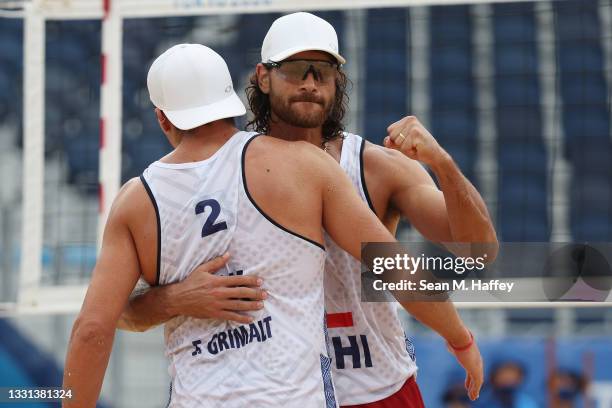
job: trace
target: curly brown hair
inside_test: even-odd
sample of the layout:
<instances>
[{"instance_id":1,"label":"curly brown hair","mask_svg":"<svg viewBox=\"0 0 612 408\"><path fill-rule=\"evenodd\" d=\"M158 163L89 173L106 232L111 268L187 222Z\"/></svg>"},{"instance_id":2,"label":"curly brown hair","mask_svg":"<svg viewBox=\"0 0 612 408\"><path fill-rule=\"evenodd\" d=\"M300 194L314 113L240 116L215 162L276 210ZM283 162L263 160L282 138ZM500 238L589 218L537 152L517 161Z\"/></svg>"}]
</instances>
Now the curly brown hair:
<instances>
[{"instance_id":1,"label":"curly brown hair","mask_svg":"<svg viewBox=\"0 0 612 408\"><path fill-rule=\"evenodd\" d=\"M322 137L324 143L335 139L342 136L344 129L343 119L348 107L348 100L347 85L351 82L339 66L338 68L338 74L335 81L336 87L335 99L330 113L322 127ZM246 127L262 134L268 134L270 129L271 113L271 109L269 95L262 92L259 87L256 72L250 76L249 83L245 90L250 108L254 118L248 122Z\"/></svg>"}]
</instances>

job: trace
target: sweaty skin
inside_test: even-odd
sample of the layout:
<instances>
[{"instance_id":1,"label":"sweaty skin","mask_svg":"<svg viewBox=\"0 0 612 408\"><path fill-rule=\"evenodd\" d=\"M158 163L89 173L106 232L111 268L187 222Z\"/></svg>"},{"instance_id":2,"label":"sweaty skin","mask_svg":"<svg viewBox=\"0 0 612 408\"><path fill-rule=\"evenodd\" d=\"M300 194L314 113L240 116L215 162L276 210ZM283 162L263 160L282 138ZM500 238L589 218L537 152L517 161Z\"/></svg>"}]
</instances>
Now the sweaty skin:
<instances>
[{"instance_id":1,"label":"sweaty skin","mask_svg":"<svg viewBox=\"0 0 612 408\"><path fill-rule=\"evenodd\" d=\"M157 252L157 223L154 207L139 179L131 179L120 191L113 204L105 229L102 246L82 308L73 326L65 366L63 388L72 390L74 399L62 402L64 407L94 407L98 398L111 351L118 320L140 275L151 285L156 280L157 258L151 255ZM393 237L359 197L348 178L332 158L319 149L306 142L292 143L261 135L251 143L247 151L245 168L247 183L254 199L263 211L284 227L319 243L323 242L323 227L343 249L356 257L360 257L360 244L367 241L396 242ZM204 160L213 155L237 130L226 121L221 120L203 126L196 132L183 136L175 150L161 160L167 163L181 163ZM288 204L293 211L286 211Z\"/></svg>"}]
</instances>

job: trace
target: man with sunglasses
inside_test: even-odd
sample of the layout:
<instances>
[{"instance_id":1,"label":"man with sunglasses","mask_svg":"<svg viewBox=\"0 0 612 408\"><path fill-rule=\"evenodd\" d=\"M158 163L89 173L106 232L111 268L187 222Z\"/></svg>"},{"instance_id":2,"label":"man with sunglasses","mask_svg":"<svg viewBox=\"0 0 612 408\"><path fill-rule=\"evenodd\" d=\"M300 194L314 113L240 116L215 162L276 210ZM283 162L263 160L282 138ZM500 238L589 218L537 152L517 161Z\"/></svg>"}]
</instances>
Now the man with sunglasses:
<instances>
[{"instance_id":1,"label":"man with sunglasses","mask_svg":"<svg viewBox=\"0 0 612 408\"><path fill-rule=\"evenodd\" d=\"M309 13L295 13L277 19L268 31L262 46L262 62L258 64L247 93L254 119L248 124L255 130L288 140L306 140L322 148L335 158L351 179L362 198L392 233L396 232L400 216L405 216L428 240L441 243L464 242L493 244L487 249L496 248L496 236L484 202L476 190L462 174L450 157L416 118L409 116L389 126L384 148L368 143L359 136L343 131L342 121L346 108L346 77L341 67L346 61L338 52L336 32L329 23ZM394 303L361 303L361 287L357 272L361 263L339 248L328 237L325 287L327 319L335 385L340 405L372 407L422 407L419 390L414 379L416 368L412 344L406 339ZM477 398L483 379L481 356L471 334L464 325L451 302L415 302L408 305L411 314L443 336L459 362L466 370L466 386L471 399ZM428 165L437 177L441 187L441 192L419 162Z\"/></svg>"},{"instance_id":2,"label":"man with sunglasses","mask_svg":"<svg viewBox=\"0 0 612 408\"><path fill-rule=\"evenodd\" d=\"M367 142L359 136L344 131L342 120L347 107L346 90L347 79L341 67L346 61L339 53L336 31L328 22L308 13L294 13L277 19L267 33L261 49L262 62L257 65L247 92L253 119L248 125L255 130L281 139L307 141L320 147L340 163L364 201L392 233L396 232L400 216L404 216L430 241L442 243L489 243L489 259L493 258L497 249L496 235L485 205L477 191L462 174L451 158L416 118L409 116L389 126L384 148ZM422 407L423 403L415 381L416 367L412 344L406 339L394 303L361 303L359 273L360 263L327 237L325 291L327 320L336 394L341 406L384 407ZM482 361L476 343L450 302L414 302L405 306L413 316L437 332L447 341L449 349L466 371L465 385L472 400L477 399L483 380ZM160 323L171 317L170 313L149 300L165 288L156 288L136 299L142 307L124 316L126 321ZM178 298L171 311L187 316L198 314L198 307L183 306ZM429 165L439 182L441 191L419 163Z\"/></svg>"}]
</instances>

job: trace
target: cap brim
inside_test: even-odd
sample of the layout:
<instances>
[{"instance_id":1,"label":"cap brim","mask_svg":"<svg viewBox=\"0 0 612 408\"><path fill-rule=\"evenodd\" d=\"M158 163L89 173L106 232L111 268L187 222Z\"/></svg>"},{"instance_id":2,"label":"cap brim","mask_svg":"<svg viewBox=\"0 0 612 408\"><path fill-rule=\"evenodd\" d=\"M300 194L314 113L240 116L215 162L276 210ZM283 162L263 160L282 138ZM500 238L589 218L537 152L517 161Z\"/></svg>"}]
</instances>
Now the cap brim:
<instances>
[{"instance_id":1,"label":"cap brim","mask_svg":"<svg viewBox=\"0 0 612 408\"><path fill-rule=\"evenodd\" d=\"M246 108L234 91L230 96L218 102L211 104L189 109L173 111L169 110L162 110L167 117L174 126L181 130L188 130L221 119L241 116L246 113Z\"/></svg>"},{"instance_id":2,"label":"cap brim","mask_svg":"<svg viewBox=\"0 0 612 408\"><path fill-rule=\"evenodd\" d=\"M311 47L305 46L301 46L286 50L273 56L268 59L275 62L279 62L289 57L300 52L309 51L320 51L325 52L331 55L341 64L346 64L346 59L336 52L326 48L317 47L315 46ZM262 62L268 62L267 60Z\"/></svg>"}]
</instances>

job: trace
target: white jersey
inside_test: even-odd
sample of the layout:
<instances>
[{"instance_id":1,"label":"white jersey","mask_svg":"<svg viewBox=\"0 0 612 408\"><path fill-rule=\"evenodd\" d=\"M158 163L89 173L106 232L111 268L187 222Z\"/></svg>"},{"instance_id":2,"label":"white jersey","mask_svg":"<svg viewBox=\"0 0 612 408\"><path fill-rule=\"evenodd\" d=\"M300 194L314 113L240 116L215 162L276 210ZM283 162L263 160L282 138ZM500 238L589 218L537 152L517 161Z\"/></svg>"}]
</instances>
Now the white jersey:
<instances>
[{"instance_id":1,"label":"white jersey","mask_svg":"<svg viewBox=\"0 0 612 408\"><path fill-rule=\"evenodd\" d=\"M330 237L326 236L327 257L325 267L325 297L329 338L329 347L332 359L333 375L339 405L352 405L368 403L383 399L398 391L406 380L417 371L413 345L406 337L398 317L396 304L387 302L375 303L361 302L360 262L335 244ZM373 209L364 180L363 155L365 140L354 134L346 133L342 146L340 164L351 180L362 198Z\"/></svg>"},{"instance_id":2,"label":"white jersey","mask_svg":"<svg viewBox=\"0 0 612 408\"><path fill-rule=\"evenodd\" d=\"M153 163L143 173L142 180L157 210L160 242L158 280L160 285L184 280L198 265L228 251L231 255L226 271L219 274L256 274L264 280L263 288L269 293L263 310L250 313L255 319L254 323L244 324L211 319L195 319L181 316L170 320L165 327L165 345L172 382L170 407L270 407L284 405L290 407L336 407L330 371L330 361L326 347L324 317L323 272L325 252L322 246L281 227L257 207L246 188L244 170L244 154L255 133L238 132L210 158L201 162L179 164Z\"/></svg>"}]
</instances>

